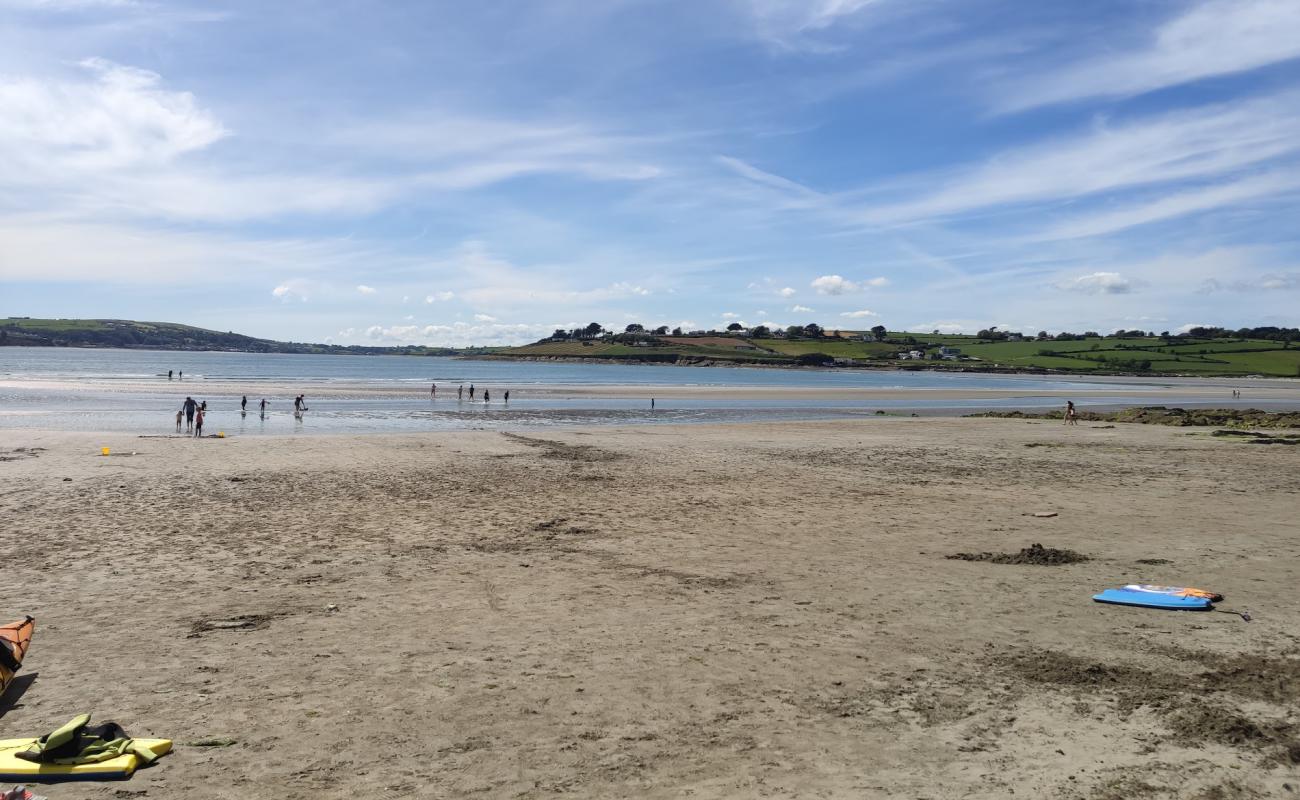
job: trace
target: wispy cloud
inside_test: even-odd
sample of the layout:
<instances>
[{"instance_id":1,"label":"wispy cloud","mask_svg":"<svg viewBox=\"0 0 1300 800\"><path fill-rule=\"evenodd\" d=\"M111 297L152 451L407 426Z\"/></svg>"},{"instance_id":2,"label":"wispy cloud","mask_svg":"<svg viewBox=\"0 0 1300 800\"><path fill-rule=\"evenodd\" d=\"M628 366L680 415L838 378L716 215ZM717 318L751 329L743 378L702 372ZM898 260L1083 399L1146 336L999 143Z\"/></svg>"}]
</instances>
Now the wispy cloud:
<instances>
[{"instance_id":1,"label":"wispy cloud","mask_svg":"<svg viewBox=\"0 0 1300 800\"><path fill-rule=\"evenodd\" d=\"M864 213L867 220L878 224L906 222L944 217L1009 205L1064 200L1106 192L1183 180L1209 178L1300 151L1300 94L1288 94L1171 113L1114 124L1101 121L1088 133L1008 150L976 167L960 170L946 180L941 188L911 200L879 206Z\"/></svg>"},{"instance_id":2,"label":"wispy cloud","mask_svg":"<svg viewBox=\"0 0 1300 800\"><path fill-rule=\"evenodd\" d=\"M785 50L831 51L837 48L811 36L851 17L884 0L735 0L749 16L757 35L772 46Z\"/></svg>"},{"instance_id":3,"label":"wispy cloud","mask_svg":"<svg viewBox=\"0 0 1300 800\"><path fill-rule=\"evenodd\" d=\"M1300 190L1300 173L1287 172L1250 177L1235 181L1166 194L1151 201L1133 203L1103 211L1078 214L1065 222L1051 227L1032 237L1044 240L1055 240L1099 236L1135 227L1238 204L1250 200L1272 197Z\"/></svg>"},{"instance_id":4,"label":"wispy cloud","mask_svg":"<svg viewBox=\"0 0 1300 800\"><path fill-rule=\"evenodd\" d=\"M1212 0L1201 2L1158 27L1140 47L1097 55L1035 76L1009 90L999 104L1003 111L1015 111L1037 106L1097 97L1126 97L1219 75L1233 74L1300 57L1300 4L1290 0Z\"/></svg>"}]
</instances>

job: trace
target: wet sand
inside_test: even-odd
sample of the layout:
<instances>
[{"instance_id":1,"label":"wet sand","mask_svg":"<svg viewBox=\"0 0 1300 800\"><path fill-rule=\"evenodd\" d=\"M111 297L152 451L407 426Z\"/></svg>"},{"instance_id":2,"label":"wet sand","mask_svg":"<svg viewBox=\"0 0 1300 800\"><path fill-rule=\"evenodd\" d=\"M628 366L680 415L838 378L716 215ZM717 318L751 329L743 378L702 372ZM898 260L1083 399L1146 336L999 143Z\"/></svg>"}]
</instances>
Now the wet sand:
<instances>
[{"instance_id":1,"label":"wet sand","mask_svg":"<svg viewBox=\"0 0 1300 800\"><path fill-rule=\"evenodd\" d=\"M1287 796L1300 771L1299 447L1259 446L1185 429L988 419L878 419L850 422L287 438L142 439L131 436L0 430L0 551L7 565L7 614L39 618L23 694L5 699L7 735L40 734L86 710L142 736L174 737L178 750L124 785L65 784L42 792L64 800L121 796L216 798L634 797L1147 798ZM1252 611L1251 623L1229 613L1173 613L1097 605L1088 598L1101 588L1135 581L1198 585L1225 593L1224 609ZM1092 560L1057 567L946 559L953 553L1014 553L1035 543L1078 551ZM185 745L217 737L238 740L228 748Z\"/></svg>"}]
</instances>

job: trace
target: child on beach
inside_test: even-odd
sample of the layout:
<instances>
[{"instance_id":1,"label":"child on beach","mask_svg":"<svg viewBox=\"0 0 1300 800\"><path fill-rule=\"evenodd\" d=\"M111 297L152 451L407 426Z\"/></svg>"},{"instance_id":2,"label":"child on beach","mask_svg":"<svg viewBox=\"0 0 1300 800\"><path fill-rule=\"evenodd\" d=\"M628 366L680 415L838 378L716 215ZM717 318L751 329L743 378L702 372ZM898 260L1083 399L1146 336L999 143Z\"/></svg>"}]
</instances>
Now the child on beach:
<instances>
[{"instance_id":1,"label":"child on beach","mask_svg":"<svg viewBox=\"0 0 1300 800\"><path fill-rule=\"evenodd\" d=\"M184 417L184 409L179 409L176 413L175 421L177 433L181 432L182 421Z\"/></svg>"},{"instance_id":2,"label":"child on beach","mask_svg":"<svg viewBox=\"0 0 1300 800\"><path fill-rule=\"evenodd\" d=\"M195 438L202 438L202 430L204 418L204 411L201 406L196 412L195 419L194 432Z\"/></svg>"}]
</instances>

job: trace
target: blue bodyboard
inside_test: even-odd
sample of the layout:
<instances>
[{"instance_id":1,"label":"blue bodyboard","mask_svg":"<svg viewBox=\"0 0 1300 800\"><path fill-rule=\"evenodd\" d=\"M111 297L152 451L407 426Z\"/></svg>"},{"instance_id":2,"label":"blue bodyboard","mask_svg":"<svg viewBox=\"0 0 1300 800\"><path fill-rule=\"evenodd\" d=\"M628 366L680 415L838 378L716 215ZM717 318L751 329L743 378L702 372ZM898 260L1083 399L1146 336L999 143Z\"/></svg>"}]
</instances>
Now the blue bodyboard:
<instances>
[{"instance_id":1,"label":"blue bodyboard","mask_svg":"<svg viewBox=\"0 0 1300 800\"><path fill-rule=\"evenodd\" d=\"M1131 585L1121 588L1110 588L1092 597L1096 602L1173 610L1211 610L1213 602L1222 596L1205 591L1180 587L1173 587L1142 585Z\"/></svg>"}]
</instances>

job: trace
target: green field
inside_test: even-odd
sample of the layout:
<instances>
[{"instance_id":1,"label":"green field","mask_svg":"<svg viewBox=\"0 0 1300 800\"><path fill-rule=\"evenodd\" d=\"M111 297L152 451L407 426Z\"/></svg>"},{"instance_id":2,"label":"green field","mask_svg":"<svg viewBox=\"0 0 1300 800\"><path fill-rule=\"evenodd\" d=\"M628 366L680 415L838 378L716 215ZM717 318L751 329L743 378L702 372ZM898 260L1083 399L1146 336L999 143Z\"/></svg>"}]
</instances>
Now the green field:
<instances>
[{"instance_id":1,"label":"green field","mask_svg":"<svg viewBox=\"0 0 1300 800\"><path fill-rule=\"evenodd\" d=\"M688 338L660 337L652 347L638 347L599 340L586 344L580 341L545 341L500 352L506 356L541 356L646 361L703 358L742 362L791 363L800 356L818 353L833 357L910 369L1012 369L1091 373L1221 376L1254 375L1300 377L1300 347L1289 348L1279 341L1230 339L1168 340L1160 337L1118 338L1097 337L1079 340L1054 340L992 341L962 334L890 333L886 342L862 342L843 337L815 339L755 339L747 342L761 349L754 351L712 345L730 340L715 336L707 339L711 346L692 345ZM918 348L930 356L940 345L959 349L962 360L899 361L898 353ZM746 342L745 338L733 337L738 345Z\"/></svg>"},{"instance_id":2,"label":"green field","mask_svg":"<svg viewBox=\"0 0 1300 800\"><path fill-rule=\"evenodd\" d=\"M795 356L813 353L823 353L837 358L874 359L892 357L900 348L893 344L830 339L824 340L792 340L762 339L753 343L784 355Z\"/></svg>"}]
</instances>

